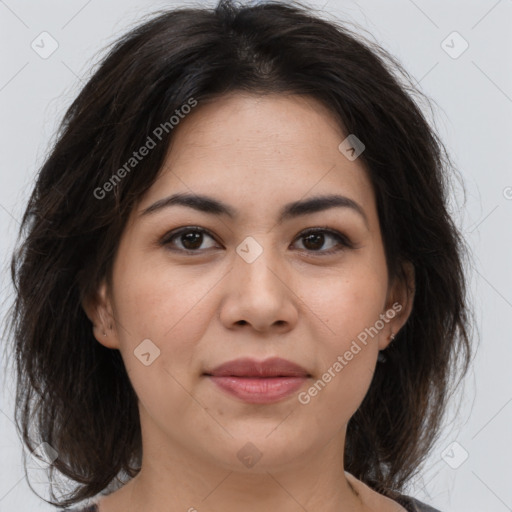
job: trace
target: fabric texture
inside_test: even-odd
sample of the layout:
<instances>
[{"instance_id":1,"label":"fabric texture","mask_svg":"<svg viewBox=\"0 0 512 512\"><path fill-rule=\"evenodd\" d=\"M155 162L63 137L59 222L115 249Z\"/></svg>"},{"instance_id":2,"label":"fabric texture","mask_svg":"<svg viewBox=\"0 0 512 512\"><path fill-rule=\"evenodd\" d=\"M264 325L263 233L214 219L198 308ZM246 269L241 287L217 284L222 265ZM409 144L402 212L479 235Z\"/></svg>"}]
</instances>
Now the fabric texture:
<instances>
[{"instance_id":1,"label":"fabric texture","mask_svg":"<svg viewBox=\"0 0 512 512\"><path fill-rule=\"evenodd\" d=\"M440 512L439 510L432 507L414 498L395 492L388 496L389 497L401 505L409 512ZM91 512L97 512L96 510Z\"/></svg>"},{"instance_id":2,"label":"fabric texture","mask_svg":"<svg viewBox=\"0 0 512 512\"><path fill-rule=\"evenodd\" d=\"M403 495L399 493L394 493L391 498L405 508L409 512L441 512L437 509L435 509L424 503L416 499L409 496ZM76 508L72 509L65 509L66 512L98 512L98 509L96 505L91 505L80 509Z\"/></svg>"},{"instance_id":3,"label":"fabric texture","mask_svg":"<svg viewBox=\"0 0 512 512\"><path fill-rule=\"evenodd\" d=\"M420 501L410 497L403 497L406 498L402 502L398 502L409 512L440 512L439 510L432 507ZM96 512L95 510L91 512Z\"/></svg>"}]
</instances>

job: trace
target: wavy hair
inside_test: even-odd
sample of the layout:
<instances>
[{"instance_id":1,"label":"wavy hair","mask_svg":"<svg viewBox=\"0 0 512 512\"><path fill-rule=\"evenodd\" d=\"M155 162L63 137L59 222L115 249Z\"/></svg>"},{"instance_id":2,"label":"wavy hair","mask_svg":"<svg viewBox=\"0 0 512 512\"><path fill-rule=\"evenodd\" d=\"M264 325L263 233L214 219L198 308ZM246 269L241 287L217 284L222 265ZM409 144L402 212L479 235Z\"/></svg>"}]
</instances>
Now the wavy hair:
<instances>
[{"instance_id":1,"label":"wavy hair","mask_svg":"<svg viewBox=\"0 0 512 512\"><path fill-rule=\"evenodd\" d=\"M24 216L11 262L11 275L16 294L9 313L9 336L17 373L15 418L17 428L30 452L44 441L59 453L49 468L51 481L55 470L75 483L69 493L59 498L51 490L52 504L70 506L104 491L123 474L133 478L140 468L142 447L137 399L118 351L98 344L82 305L105 278L111 284L112 264L128 215L156 179L173 136L172 130L163 130L160 143L100 200L96 191L112 178L157 128L165 124L192 97L200 104L236 90L261 95L273 93L306 95L326 105L346 134L355 134L367 147L360 157L374 189L390 278L403 278L404 261L413 264L415 273L415 297L410 317L386 352L387 362L378 364L368 393L347 426L344 468L381 494L400 491L418 469L436 441L450 395L469 368L472 353L465 269L467 247L448 210L450 180L456 170L439 136L420 108L420 100L430 104L398 61L378 45L343 23L328 18L298 2L282 3L270 0L248 5L222 0L212 8L191 7L159 11L115 41L65 114L49 154L38 173Z\"/></svg>"}]
</instances>

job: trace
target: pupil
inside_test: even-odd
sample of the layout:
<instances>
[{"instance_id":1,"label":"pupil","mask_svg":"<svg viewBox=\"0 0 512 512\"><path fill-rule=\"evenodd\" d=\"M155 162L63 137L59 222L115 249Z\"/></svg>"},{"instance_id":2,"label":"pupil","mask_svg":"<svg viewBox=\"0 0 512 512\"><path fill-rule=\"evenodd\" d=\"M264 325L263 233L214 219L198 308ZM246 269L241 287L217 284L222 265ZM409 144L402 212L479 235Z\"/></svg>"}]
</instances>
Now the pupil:
<instances>
[{"instance_id":1,"label":"pupil","mask_svg":"<svg viewBox=\"0 0 512 512\"><path fill-rule=\"evenodd\" d=\"M313 240L313 245L315 245L315 241L318 245L314 247L308 247L311 249L318 249L322 247L324 239L324 235L322 234L311 234L306 236L305 241L305 246L307 247L309 241Z\"/></svg>"},{"instance_id":2,"label":"pupil","mask_svg":"<svg viewBox=\"0 0 512 512\"><path fill-rule=\"evenodd\" d=\"M200 247L202 239L202 235L201 233L193 232L189 232L184 235L182 235L182 241L185 248L190 249L195 249L199 247ZM192 247L186 245L190 244L191 243Z\"/></svg>"}]
</instances>

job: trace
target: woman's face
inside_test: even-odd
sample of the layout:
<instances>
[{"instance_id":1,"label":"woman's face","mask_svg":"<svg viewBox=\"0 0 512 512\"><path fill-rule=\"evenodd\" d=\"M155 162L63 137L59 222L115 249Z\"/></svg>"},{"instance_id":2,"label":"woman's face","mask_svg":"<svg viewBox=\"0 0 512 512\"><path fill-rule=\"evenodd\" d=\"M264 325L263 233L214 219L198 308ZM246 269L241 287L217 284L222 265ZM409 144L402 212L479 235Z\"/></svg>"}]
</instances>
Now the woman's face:
<instances>
[{"instance_id":1,"label":"woman's face","mask_svg":"<svg viewBox=\"0 0 512 512\"><path fill-rule=\"evenodd\" d=\"M338 149L345 136L323 106L311 98L279 95L259 96L233 94L211 103L197 106L175 129L174 140L159 177L135 209L122 236L114 265L112 290L101 287L95 319L95 335L102 344L120 351L139 402L145 455L168 450L234 470L266 471L321 454L329 441L335 440L337 450L343 450L346 424L362 402L372 379L378 353L403 324L411 308L403 303L404 287L390 286L373 190L361 161ZM262 362L278 356L304 368L306 376L282 371L285 376L262 379L226 372L233 377L212 376L217 366L243 357ZM176 193L188 197L189 206L175 202L161 203ZM311 199L329 196L339 199L310 205Z\"/></svg>"}]
</instances>

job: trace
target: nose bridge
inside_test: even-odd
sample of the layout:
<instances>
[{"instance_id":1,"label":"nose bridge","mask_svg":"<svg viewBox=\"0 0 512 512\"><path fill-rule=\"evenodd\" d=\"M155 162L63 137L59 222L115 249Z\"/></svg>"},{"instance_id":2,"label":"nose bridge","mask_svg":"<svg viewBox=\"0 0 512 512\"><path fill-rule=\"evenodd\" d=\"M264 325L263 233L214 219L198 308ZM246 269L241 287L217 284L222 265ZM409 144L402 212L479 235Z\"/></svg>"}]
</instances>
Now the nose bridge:
<instances>
[{"instance_id":1,"label":"nose bridge","mask_svg":"<svg viewBox=\"0 0 512 512\"><path fill-rule=\"evenodd\" d=\"M241 322L251 324L256 330L263 331L274 325L280 325L286 323L289 327L296 321L297 313L293 303L293 294L286 282L284 266L271 242L271 236L261 237L257 240L253 237L247 237L237 246L231 276L231 280L223 306L221 315L226 325L232 326Z\"/></svg>"},{"instance_id":2,"label":"nose bridge","mask_svg":"<svg viewBox=\"0 0 512 512\"><path fill-rule=\"evenodd\" d=\"M244 288L247 286L256 288L259 293L269 293L273 294L278 291L282 284L277 276L282 268L276 255L274 250L271 246L271 236L261 237L257 240L251 236L247 236L236 248L237 257L235 260L235 267L236 277ZM247 289L243 291L247 294Z\"/></svg>"}]
</instances>

